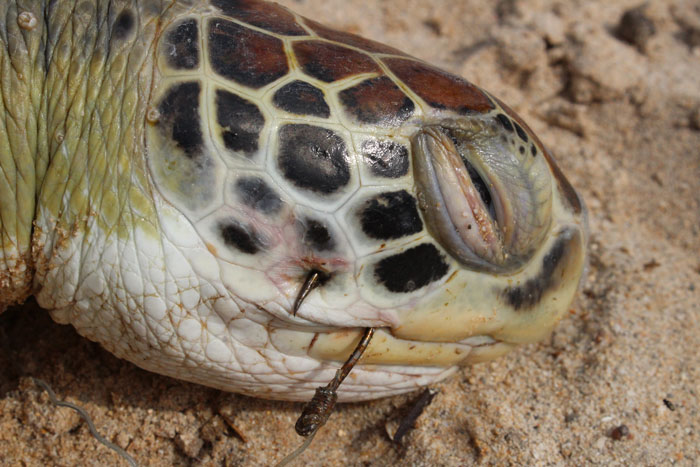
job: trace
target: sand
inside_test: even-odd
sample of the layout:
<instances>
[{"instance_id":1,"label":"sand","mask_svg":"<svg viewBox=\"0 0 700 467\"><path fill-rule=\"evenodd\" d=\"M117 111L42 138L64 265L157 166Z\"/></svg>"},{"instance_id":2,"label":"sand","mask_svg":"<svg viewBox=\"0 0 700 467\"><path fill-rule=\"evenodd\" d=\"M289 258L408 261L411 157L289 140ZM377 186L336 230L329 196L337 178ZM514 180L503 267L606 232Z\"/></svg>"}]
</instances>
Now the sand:
<instances>
[{"instance_id":1,"label":"sand","mask_svg":"<svg viewBox=\"0 0 700 467\"><path fill-rule=\"evenodd\" d=\"M465 368L435 388L440 391L400 443L391 442L386 432L417 394L340 407L297 465L700 465L700 100L700 5L697 1L651 0L639 10L640 0L570 2L553 0L383 0L288 0L282 2L307 16L390 44L463 76L492 91L520 113L553 151L566 174L583 195L590 209L590 264L586 284L571 311L547 341L519 349L496 361ZM45 312L30 304L0 315L0 463L8 465L82 465L127 464L92 438L86 425L71 409L55 407L29 377L40 377L51 384L59 397L84 406L103 435L123 447L142 465L270 465L300 444L293 428L301 404L255 400L151 374L115 358L68 327L54 324Z\"/></svg>"}]
</instances>

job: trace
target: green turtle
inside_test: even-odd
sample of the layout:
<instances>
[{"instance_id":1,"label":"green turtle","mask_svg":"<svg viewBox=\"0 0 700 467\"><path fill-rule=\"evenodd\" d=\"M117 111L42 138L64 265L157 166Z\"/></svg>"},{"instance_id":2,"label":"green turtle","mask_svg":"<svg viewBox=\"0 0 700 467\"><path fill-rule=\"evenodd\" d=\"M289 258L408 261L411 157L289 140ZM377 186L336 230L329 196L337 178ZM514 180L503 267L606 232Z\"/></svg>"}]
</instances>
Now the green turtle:
<instances>
[{"instance_id":1,"label":"green turtle","mask_svg":"<svg viewBox=\"0 0 700 467\"><path fill-rule=\"evenodd\" d=\"M331 29L272 3L254 0L83 0L53 1L13 0L0 5L0 56L4 117L0 123L0 310L33 295L57 322L73 324L79 333L144 369L213 387L264 398L304 400L331 378L369 326L376 331L363 359L343 385L339 400L364 400L405 392L444 378L461 365L489 359L546 336L571 304L584 270L587 239L585 206L541 142L515 113L495 97L464 80L385 45Z\"/></svg>"}]
</instances>

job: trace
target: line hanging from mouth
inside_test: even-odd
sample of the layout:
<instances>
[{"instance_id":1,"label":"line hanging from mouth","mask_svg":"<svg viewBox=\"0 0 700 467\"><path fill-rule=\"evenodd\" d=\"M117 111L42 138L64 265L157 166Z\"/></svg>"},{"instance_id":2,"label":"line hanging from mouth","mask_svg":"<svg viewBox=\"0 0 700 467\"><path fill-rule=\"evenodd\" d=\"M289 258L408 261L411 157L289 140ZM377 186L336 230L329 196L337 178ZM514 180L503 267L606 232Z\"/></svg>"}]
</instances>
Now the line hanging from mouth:
<instances>
[{"instance_id":1,"label":"line hanging from mouth","mask_svg":"<svg viewBox=\"0 0 700 467\"><path fill-rule=\"evenodd\" d=\"M296 297L292 307L292 313L295 317L301 305L311 291L318 287L327 281L331 276L327 273L314 269L309 272L305 280Z\"/></svg>"},{"instance_id":2,"label":"line hanging from mouth","mask_svg":"<svg viewBox=\"0 0 700 467\"><path fill-rule=\"evenodd\" d=\"M281 467L286 465L297 457L308 447L318 431L327 421L337 400L337 389L357 363L367 349L374 334L375 328L367 327L364 331L357 345L342 367L337 370L335 376L326 386L318 387L312 399L304 408L295 425L295 430L299 435L307 438L303 444L277 464L277 467Z\"/></svg>"}]
</instances>

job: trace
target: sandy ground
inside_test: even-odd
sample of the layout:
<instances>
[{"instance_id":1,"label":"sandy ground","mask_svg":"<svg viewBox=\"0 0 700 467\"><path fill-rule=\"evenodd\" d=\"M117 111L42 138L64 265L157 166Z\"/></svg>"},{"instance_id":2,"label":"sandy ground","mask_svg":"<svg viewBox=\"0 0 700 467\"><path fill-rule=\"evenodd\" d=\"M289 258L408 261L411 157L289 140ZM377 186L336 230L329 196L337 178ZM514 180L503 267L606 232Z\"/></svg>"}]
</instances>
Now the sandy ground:
<instances>
[{"instance_id":1,"label":"sandy ground","mask_svg":"<svg viewBox=\"0 0 700 467\"><path fill-rule=\"evenodd\" d=\"M399 417L416 394L339 408L301 461L311 465L700 465L700 14L698 1L649 0L646 8L627 14L642 1L487 0L288 0L282 2L312 18L394 45L484 86L517 109L550 148L589 205L591 230L590 267L587 284L572 310L547 342L522 348L500 360L467 368L437 387L440 392L418 420L415 428L398 444L389 441L385 426ZM96 465L126 463L93 439L85 423L70 409L54 407L28 376L44 378L61 397L84 406L104 436L127 449L143 465L270 465L300 443L292 428L301 404L258 401L150 374L115 358L68 327L54 324L44 312L29 305L0 315L0 463L8 465Z\"/></svg>"}]
</instances>

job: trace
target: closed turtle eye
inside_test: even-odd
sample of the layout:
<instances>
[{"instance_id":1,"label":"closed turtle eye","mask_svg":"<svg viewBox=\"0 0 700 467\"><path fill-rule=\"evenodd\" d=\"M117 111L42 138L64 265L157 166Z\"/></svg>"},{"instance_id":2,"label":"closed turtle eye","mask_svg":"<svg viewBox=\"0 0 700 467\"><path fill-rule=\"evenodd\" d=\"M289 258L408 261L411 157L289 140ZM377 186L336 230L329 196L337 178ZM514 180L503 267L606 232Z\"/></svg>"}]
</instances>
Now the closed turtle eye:
<instances>
[{"instance_id":1,"label":"closed turtle eye","mask_svg":"<svg viewBox=\"0 0 700 467\"><path fill-rule=\"evenodd\" d=\"M470 269L500 273L515 272L529 259L543 242L551 223L552 197L552 179L546 161L527 134L518 126L518 132L513 131L513 123L503 124L504 114L496 118L470 118L444 122L421 129L412 139L414 167L420 205L430 232L453 257Z\"/></svg>"}]
</instances>

